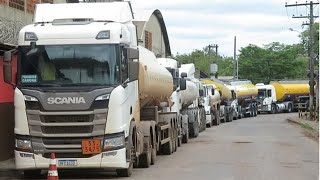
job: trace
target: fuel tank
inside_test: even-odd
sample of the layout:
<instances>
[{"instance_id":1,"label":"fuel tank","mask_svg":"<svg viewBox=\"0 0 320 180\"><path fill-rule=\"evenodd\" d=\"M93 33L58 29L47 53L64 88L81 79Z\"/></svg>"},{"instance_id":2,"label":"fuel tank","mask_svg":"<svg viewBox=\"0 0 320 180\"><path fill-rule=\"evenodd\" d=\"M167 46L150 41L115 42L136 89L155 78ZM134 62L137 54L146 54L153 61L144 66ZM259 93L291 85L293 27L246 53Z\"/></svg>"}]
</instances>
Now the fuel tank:
<instances>
[{"instance_id":1,"label":"fuel tank","mask_svg":"<svg viewBox=\"0 0 320 180\"><path fill-rule=\"evenodd\" d=\"M199 95L199 91L197 86L196 83L190 80L187 80L186 83L186 90L180 91L181 95L182 106L185 107L187 107L193 103L193 101L195 101Z\"/></svg>"},{"instance_id":2,"label":"fuel tank","mask_svg":"<svg viewBox=\"0 0 320 180\"><path fill-rule=\"evenodd\" d=\"M232 97L231 91L230 91L224 83L216 79L211 80L207 79L204 79L200 81L202 82L202 83L210 85L214 85L217 89L221 96L221 99L224 100L231 99Z\"/></svg>"},{"instance_id":3,"label":"fuel tank","mask_svg":"<svg viewBox=\"0 0 320 180\"><path fill-rule=\"evenodd\" d=\"M169 105L170 96L173 92L173 80L172 76L168 70L164 67L159 65L155 56L154 53L140 46L139 47L139 61L140 65L139 70L139 88L140 104L141 108L147 105L157 105L161 102L168 102Z\"/></svg>"},{"instance_id":4,"label":"fuel tank","mask_svg":"<svg viewBox=\"0 0 320 180\"><path fill-rule=\"evenodd\" d=\"M253 98L257 97L258 93L258 88L252 84L252 82L248 80L238 80L236 81L232 81L231 80L230 85L235 88L234 89L236 94L237 99Z\"/></svg>"},{"instance_id":5,"label":"fuel tank","mask_svg":"<svg viewBox=\"0 0 320 180\"><path fill-rule=\"evenodd\" d=\"M276 97L277 101L292 100L293 100L294 97L299 96L308 95L310 91L308 81L280 81L276 82L271 82L270 84L274 86L276 93Z\"/></svg>"}]
</instances>

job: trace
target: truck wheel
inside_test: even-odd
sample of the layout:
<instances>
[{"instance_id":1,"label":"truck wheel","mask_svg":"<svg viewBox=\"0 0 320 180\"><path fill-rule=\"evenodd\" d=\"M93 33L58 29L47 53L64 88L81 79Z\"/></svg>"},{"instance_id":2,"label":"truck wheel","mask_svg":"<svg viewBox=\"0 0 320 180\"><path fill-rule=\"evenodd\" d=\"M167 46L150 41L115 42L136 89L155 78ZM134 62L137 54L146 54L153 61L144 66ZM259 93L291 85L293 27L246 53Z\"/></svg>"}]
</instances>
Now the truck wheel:
<instances>
[{"instance_id":1,"label":"truck wheel","mask_svg":"<svg viewBox=\"0 0 320 180\"><path fill-rule=\"evenodd\" d=\"M153 149L152 147L151 156L151 165L154 165L156 161L156 159L157 151L155 147Z\"/></svg>"},{"instance_id":2,"label":"truck wheel","mask_svg":"<svg viewBox=\"0 0 320 180\"><path fill-rule=\"evenodd\" d=\"M292 104L290 102L288 105L288 113L291 113L292 111Z\"/></svg>"},{"instance_id":3,"label":"truck wheel","mask_svg":"<svg viewBox=\"0 0 320 180\"><path fill-rule=\"evenodd\" d=\"M185 133L182 138L182 143L188 143L189 137L189 132L188 131L186 132Z\"/></svg>"},{"instance_id":4,"label":"truck wheel","mask_svg":"<svg viewBox=\"0 0 320 180\"><path fill-rule=\"evenodd\" d=\"M220 112L218 111L216 111L214 115L215 118L214 119L212 122L214 123L212 124L216 126L220 124Z\"/></svg>"},{"instance_id":5,"label":"truck wheel","mask_svg":"<svg viewBox=\"0 0 320 180\"><path fill-rule=\"evenodd\" d=\"M255 105L254 108L254 117L256 117L258 113L257 111L257 107Z\"/></svg>"},{"instance_id":6,"label":"truck wheel","mask_svg":"<svg viewBox=\"0 0 320 180\"><path fill-rule=\"evenodd\" d=\"M173 144L171 140L170 141L163 145L162 146L161 150L164 155L171 155L173 151L173 146L172 148L173 145L171 144Z\"/></svg>"},{"instance_id":7,"label":"truck wheel","mask_svg":"<svg viewBox=\"0 0 320 180\"><path fill-rule=\"evenodd\" d=\"M229 122L232 122L233 120L233 113L229 112Z\"/></svg>"},{"instance_id":8,"label":"truck wheel","mask_svg":"<svg viewBox=\"0 0 320 180\"><path fill-rule=\"evenodd\" d=\"M24 178L30 179L34 179L38 178L41 174L41 170L37 169L35 170L24 170Z\"/></svg>"},{"instance_id":9,"label":"truck wheel","mask_svg":"<svg viewBox=\"0 0 320 180\"><path fill-rule=\"evenodd\" d=\"M272 104L271 107L271 112L269 113L274 114L276 113L276 107L277 109L276 104Z\"/></svg>"},{"instance_id":10,"label":"truck wheel","mask_svg":"<svg viewBox=\"0 0 320 180\"><path fill-rule=\"evenodd\" d=\"M211 117L210 122L206 124L206 128L211 128L213 124L213 118L214 116L212 112L210 115Z\"/></svg>"},{"instance_id":11,"label":"truck wheel","mask_svg":"<svg viewBox=\"0 0 320 180\"><path fill-rule=\"evenodd\" d=\"M151 164L152 154L152 149L151 138L149 135L148 141L146 147L147 145L148 149L147 152L140 155L139 158L139 166L142 168L149 168Z\"/></svg>"},{"instance_id":12,"label":"truck wheel","mask_svg":"<svg viewBox=\"0 0 320 180\"><path fill-rule=\"evenodd\" d=\"M189 124L189 132L191 137L196 138L199 134L199 124L196 117L195 119L194 117L194 121L193 122Z\"/></svg>"}]
</instances>

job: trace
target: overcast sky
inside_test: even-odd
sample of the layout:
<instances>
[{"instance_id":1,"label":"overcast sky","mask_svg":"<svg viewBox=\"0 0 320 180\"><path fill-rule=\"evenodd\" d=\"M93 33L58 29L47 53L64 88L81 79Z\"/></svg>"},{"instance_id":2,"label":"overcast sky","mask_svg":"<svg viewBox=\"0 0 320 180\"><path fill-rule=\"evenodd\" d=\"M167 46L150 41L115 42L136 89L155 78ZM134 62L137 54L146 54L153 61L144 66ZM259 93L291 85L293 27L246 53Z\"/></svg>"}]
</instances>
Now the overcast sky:
<instances>
[{"instance_id":1,"label":"overcast sky","mask_svg":"<svg viewBox=\"0 0 320 180\"><path fill-rule=\"evenodd\" d=\"M285 8L285 3L291 4L297 2L304 3L307 1L291 0L131 0L133 8L142 8L150 10L159 9L162 13L168 32L171 49L173 55L192 52L195 49L201 49L210 44L219 44L219 54L226 56L233 56L233 44L234 36L237 36L237 49L244 47L251 43L260 46L277 41L288 44L299 43L298 32L290 31L289 28L293 28L297 31L304 31L306 27L302 28L301 23L307 19L295 19L291 18L293 14L298 15L306 15L308 9L304 6L299 8L291 7ZM318 5L315 14L319 14Z\"/></svg>"}]
</instances>

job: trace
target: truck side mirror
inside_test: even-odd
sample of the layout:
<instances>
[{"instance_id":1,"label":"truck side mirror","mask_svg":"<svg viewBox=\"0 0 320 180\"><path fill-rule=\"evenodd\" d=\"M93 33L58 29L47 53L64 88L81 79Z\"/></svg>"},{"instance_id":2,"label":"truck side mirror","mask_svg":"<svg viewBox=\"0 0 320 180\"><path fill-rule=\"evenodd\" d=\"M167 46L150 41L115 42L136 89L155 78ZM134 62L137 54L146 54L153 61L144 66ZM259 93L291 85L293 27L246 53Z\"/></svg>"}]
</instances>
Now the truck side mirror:
<instances>
[{"instance_id":1,"label":"truck side mirror","mask_svg":"<svg viewBox=\"0 0 320 180\"><path fill-rule=\"evenodd\" d=\"M127 56L129 60L138 59L139 59L139 50L134 48L127 48Z\"/></svg>"},{"instance_id":2,"label":"truck side mirror","mask_svg":"<svg viewBox=\"0 0 320 180\"><path fill-rule=\"evenodd\" d=\"M12 64L11 66L12 56L11 58L12 54L11 51L6 51L4 54L4 60L3 71L4 81L9 84L12 84Z\"/></svg>"},{"instance_id":3,"label":"truck side mirror","mask_svg":"<svg viewBox=\"0 0 320 180\"><path fill-rule=\"evenodd\" d=\"M186 90L186 79L182 78L180 78L180 90Z\"/></svg>"},{"instance_id":4,"label":"truck side mirror","mask_svg":"<svg viewBox=\"0 0 320 180\"><path fill-rule=\"evenodd\" d=\"M200 89L199 92L200 97L204 96L204 92L203 89Z\"/></svg>"},{"instance_id":5,"label":"truck side mirror","mask_svg":"<svg viewBox=\"0 0 320 180\"><path fill-rule=\"evenodd\" d=\"M183 78L187 77L187 73L183 72L181 74L181 78Z\"/></svg>"},{"instance_id":6,"label":"truck side mirror","mask_svg":"<svg viewBox=\"0 0 320 180\"><path fill-rule=\"evenodd\" d=\"M137 80L139 76L139 62L133 61L129 61L128 65L129 67L129 72L128 74L130 83L132 81L133 81Z\"/></svg>"}]
</instances>

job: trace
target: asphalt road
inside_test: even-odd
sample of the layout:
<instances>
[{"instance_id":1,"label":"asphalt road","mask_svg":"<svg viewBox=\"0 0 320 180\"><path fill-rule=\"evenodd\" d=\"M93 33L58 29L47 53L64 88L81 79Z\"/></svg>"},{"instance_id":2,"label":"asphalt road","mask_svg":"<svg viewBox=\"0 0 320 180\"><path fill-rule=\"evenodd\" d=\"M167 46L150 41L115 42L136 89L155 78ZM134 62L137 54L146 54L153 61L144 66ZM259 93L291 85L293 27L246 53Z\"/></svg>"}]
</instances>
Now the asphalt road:
<instances>
[{"instance_id":1,"label":"asphalt road","mask_svg":"<svg viewBox=\"0 0 320 180\"><path fill-rule=\"evenodd\" d=\"M135 169L131 178L118 178L112 173L90 172L85 170L68 172L59 171L59 175L60 179L131 179L139 180L144 179L162 179L200 180L204 179L213 180L319 180L319 145L316 141L305 136L302 132L301 128L291 124L286 121L286 117L293 116L297 114L279 114L275 115L260 115L256 117L237 120L230 123L225 123L218 126L208 129L200 134L198 138L193 139L179 148L177 152L170 156L157 156L157 163L148 169ZM12 180L13 176L8 174L1 177L0 174L0 179L8 178ZM18 179L22 176L16 174L14 179ZM46 178L45 175L41 178Z\"/></svg>"}]
</instances>

